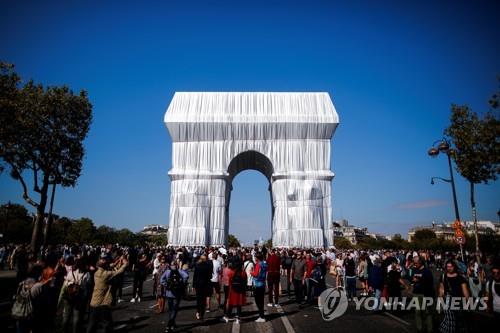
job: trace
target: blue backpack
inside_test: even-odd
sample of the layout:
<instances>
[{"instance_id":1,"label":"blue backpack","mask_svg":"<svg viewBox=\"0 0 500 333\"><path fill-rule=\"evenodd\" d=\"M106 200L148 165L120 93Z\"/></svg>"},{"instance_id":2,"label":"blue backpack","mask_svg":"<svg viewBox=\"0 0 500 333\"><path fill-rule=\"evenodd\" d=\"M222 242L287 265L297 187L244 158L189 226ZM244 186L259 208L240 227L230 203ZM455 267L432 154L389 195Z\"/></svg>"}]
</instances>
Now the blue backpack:
<instances>
[{"instance_id":1,"label":"blue backpack","mask_svg":"<svg viewBox=\"0 0 500 333\"><path fill-rule=\"evenodd\" d=\"M254 277L254 283L255 287L261 287L265 286L265 282L267 270L267 264L265 261L261 261L259 264L260 268L259 273L257 277Z\"/></svg>"},{"instance_id":2,"label":"blue backpack","mask_svg":"<svg viewBox=\"0 0 500 333\"><path fill-rule=\"evenodd\" d=\"M467 267L466 264L458 260L456 260L456 263L460 274L461 273L462 275L466 275L467 271Z\"/></svg>"},{"instance_id":3,"label":"blue backpack","mask_svg":"<svg viewBox=\"0 0 500 333\"><path fill-rule=\"evenodd\" d=\"M312 272L311 277L311 279L318 283L323 279L323 274L322 276L321 268L318 266L316 266Z\"/></svg>"}]
</instances>

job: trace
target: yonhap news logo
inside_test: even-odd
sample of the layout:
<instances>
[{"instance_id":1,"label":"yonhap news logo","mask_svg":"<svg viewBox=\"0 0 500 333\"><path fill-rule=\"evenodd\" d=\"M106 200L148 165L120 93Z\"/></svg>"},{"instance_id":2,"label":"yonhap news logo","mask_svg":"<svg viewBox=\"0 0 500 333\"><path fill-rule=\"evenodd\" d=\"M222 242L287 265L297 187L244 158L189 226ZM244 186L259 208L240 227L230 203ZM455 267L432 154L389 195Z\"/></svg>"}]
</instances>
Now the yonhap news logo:
<instances>
[{"instance_id":1,"label":"yonhap news logo","mask_svg":"<svg viewBox=\"0 0 500 333\"><path fill-rule=\"evenodd\" d=\"M322 316L325 321L330 321L341 316L346 312L348 305L348 301L346 293L343 288L328 288L320 294L319 299L319 306Z\"/></svg>"},{"instance_id":2,"label":"yonhap news logo","mask_svg":"<svg viewBox=\"0 0 500 333\"><path fill-rule=\"evenodd\" d=\"M369 297L356 297L352 298L354 311L358 311L362 310L369 311L395 310L408 311L423 311L429 309L434 309L438 311L485 311L487 308L487 299L484 297L453 297L449 296L436 298L432 297L381 297L379 298L371 296ZM346 311L348 307L348 301L346 291L341 287L337 288L329 288L322 292L319 298L319 309L324 320L330 321L343 315Z\"/></svg>"}]
</instances>

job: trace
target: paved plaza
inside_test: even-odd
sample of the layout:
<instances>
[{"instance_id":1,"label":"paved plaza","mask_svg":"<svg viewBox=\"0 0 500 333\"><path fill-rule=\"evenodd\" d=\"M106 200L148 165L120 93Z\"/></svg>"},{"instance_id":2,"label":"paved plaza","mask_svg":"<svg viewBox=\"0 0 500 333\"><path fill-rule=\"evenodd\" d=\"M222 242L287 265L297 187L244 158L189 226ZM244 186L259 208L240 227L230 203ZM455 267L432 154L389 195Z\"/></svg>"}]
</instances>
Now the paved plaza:
<instances>
[{"instance_id":1,"label":"paved plaza","mask_svg":"<svg viewBox=\"0 0 500 333\"><path fill-rule=\"evenodd\" d=\"M174 332L247 333L285 333L360 332L414 332L414 315L412 311L369 311L363 308L356 310L354 302L350 302L346 312L340 317L328 322L323 319L319 310L313 306L298 307L294 300L292 288L291 298L285 294L280 296L280 306L272 308L265 306L267 323L254 323L258 313L253 297L247 297L247 305L243 307L241 325L233 322L225 323L221 321L223 314L222 309L216 309L215 298L212 298L212 311L206 314L204 323L195 319L196 302L193 294L182 300L179 312L176 320L178 327ZM153 281L149 277L144 284L144 296L140 303L130 303L132 284L132 279L128 274L125 279L123 292L124 300L113 308L114 332L132 332L159 333L165 331L167 320L167 313L161 314L156 314L156 301L153 297L152 292ZM2 298L0 302L0 323L7 328L4 332L15 332L14 323L10 316L10 310L11 302L5 298L8 293L5 287L12 287L15 275L13 271L1 271L0 280L2 284ZM494 323L488 314L479 312L470 313L470 321L473 325L473 331L480 331L487 328ZM327 276L327 287L334 287L335 283L331 277ZM435 272L435 282L440 273ZM282 277L282 286L286 282ZM267 294L264 302L267 304ZM192 277L191 270L190 281Z\"/></svg>"},{"instance_id":2,"label":"paved plaza","mask_svg":"<svg viewBox=\"0 0 500 333\"><path fill-rule=\"evenodd\" d=\"M411 332L410 328L406 322L396 317L380 313L356 312L352 303L344 315L330 322L324 321L318 309L312 306L307 306L300 309L294 302L293 291L290 299L286 294L280 297L280 306L276 308L270 308L266 306L266 323L254 323L257 318L257 309L253 297L247 297L247 305L243 307L241 324L237 325L232 322L226 323L220 322L224 312L220 309L214 310L206 314L204 323L195 319L196 303L193 295L182 301L177 320L178 327L174 332L198 332L231 333L247 332L252 333L268 333L331 332L333 327L338 332ZM167 313L161 314L155 314L156 302L152 294L153 281L149 278L144 284L144 296L140 303L130 303L132 284L131 276L126 276L123 292L124 301L116 305L113 310L114 327L116 332L133 332L156 333L165 331L167 320ZM0 322L7 323L7 332L15 332L14 323L9 316L9 302L4 299L0 318ZM4 271L0 274L6 278L1 281L11 280L14 276L13 272ZM212 309L216 308L215 298L212 298ZM328 283L331 287L334 281L328 276ZM267 294L265 300L267 305Z\"/></svg>"},{"instance_id":3,"label":"paved plaza","mask_svg":"<svg viewBox=\"0 0 500 333\"><path fill-rule=\"evenodd\" d=\"M253 297L247 298L247 306L243 307L241 324L237 325L232 322L224 323L220 320L223 314L221 309L207 313L203 324L195 319L196 305L194 298L182 301L177 320L178 327L176 332L198 332L231 333L245 332L270 333L331 332L333 328L337 332L411 332L407 322L396 317L380 313L356 312L352 303L344 315L330 322L324 321L318 309L312 306L308 306L301 309L295 304L293 297L289 298L285 295L280 298L281 307L273 308L266 307L266 323L254 323L257 318L257 310ZM152 280L147 280L144 286L145 296L140 303L131 303L127 301L131 298L131 281L126 281L124 292L125 301L117 305L113 313L116 328L120 328L124 331L152 333L165 331L167 314L158 314L154 313L156 303L152 296ZM216 307L215 298L212 298L212 310ZM330 285L334 282L329 278Z\"/></svg>"}]
</instances>

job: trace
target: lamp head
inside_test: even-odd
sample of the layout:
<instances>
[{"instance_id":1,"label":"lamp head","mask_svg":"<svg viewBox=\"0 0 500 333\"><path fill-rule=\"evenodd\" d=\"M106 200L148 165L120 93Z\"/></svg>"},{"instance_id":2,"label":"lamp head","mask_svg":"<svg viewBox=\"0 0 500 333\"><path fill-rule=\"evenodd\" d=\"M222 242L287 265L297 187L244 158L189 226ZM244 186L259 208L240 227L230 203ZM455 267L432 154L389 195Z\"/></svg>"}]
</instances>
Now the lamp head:
<instances>
[{"instance_id":1,"label":"lamp head","mask_svg":"<svg viewBox=\"0 0 500 333\"><path fill-rule=\"evenodd\" d=\"M444 153L448 152L449 148L450 150L450 146L447 141L443 141L439 144L438 149L439 151Z\"/></svg>"},{"instance_id":2,"label":"lamp head","mask_svg":"<svg viewBox=\"0 0 500 333\"><path fill-rule=\"evenodd\" d=\"M439 154L439 150L433 147L428 150L428 155L432 157L435 157Z\"/></svg>"}]
</instances>

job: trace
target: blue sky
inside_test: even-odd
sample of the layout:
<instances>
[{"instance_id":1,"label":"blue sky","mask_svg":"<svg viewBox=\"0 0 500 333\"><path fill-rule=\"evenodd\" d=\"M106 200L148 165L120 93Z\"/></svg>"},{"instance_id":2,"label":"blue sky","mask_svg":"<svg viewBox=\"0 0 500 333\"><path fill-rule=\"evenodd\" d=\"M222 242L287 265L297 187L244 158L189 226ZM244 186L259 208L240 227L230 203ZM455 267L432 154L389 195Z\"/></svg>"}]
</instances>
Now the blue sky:
<instances>
[{"instance_id":1,"label":"blue sky","mask_svg":"<svg viewBox=\"0 0 500 333\"><path fill-rule=\"evenodd\" d=\"M480 113L488 109L486 102L497 86L496 75L500 74L500 31L498 2L422 1L350 1L346 4L332 1L179 1L175 2L81 1L2 1L0 59L14 63L20 75L48 85L68 84L73 90L86 89L94 106L94 121L87 141L83 173L76 187L57 192L55 212L70 217L90 216L96 223L139 230L147 223L168 223L170 185L167 173L171 166L171 142L163 122L164 113L175 91L329 91L340 117L340 124L332 140L333 216L384 234L406 233L410 226L454 219L450 185L442 182L430 185L430 176L449 177L445 156L432 160L426 153L431 144L442 136L443 129L449 124L450 103L467 104ZM271 235L271 210L265 177L256 171L244 171L235 180L230 209L230 231L246 242ZM500 207L500 185L496 183L476 187L479 219L497 220L496 212ZM0 202L21 202L21 188L5 173L0 176ZM468 186L458 175L457 192L462 218L470 219Z\"/></svg>"}]
</instances>

